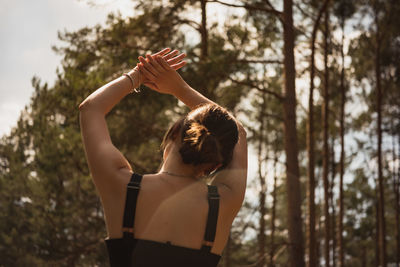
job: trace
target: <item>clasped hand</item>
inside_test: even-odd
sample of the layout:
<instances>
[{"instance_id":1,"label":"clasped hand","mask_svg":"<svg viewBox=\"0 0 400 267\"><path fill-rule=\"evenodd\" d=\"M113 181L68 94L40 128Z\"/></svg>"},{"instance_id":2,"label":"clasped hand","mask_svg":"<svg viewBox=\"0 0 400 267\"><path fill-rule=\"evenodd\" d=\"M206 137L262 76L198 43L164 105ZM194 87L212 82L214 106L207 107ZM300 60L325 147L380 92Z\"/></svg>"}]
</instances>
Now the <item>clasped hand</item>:
<instances>
[{"instance_id":1,"label":"clasped hand","mask_svg":"<svg viewBox=\"0 0 400 267\"><path fill-rule=\"evenodd\" d=\"M177 92L179 90L186 85L185 81L181 77L176 71L186 65L185 61L182 60L187 56L183 53L179 54L179 51L175 50L171 52L169 48L166 48L155 54L151 55L147 54L145 58L141 56L139 58L140 63L138 63L136 69L140 72L141 76L140 82L152 89L156 91L161 93L175 95Z\"/></svg>"}]
</instances>

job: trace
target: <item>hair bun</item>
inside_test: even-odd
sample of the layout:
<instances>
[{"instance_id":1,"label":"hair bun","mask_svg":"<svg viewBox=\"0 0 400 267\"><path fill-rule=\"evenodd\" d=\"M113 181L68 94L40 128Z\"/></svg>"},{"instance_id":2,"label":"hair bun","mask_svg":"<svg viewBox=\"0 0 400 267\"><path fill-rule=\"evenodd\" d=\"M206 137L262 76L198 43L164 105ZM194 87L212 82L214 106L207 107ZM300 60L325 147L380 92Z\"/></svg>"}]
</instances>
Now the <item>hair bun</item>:
<instances>
[{"instance_id":1,"label":"hair bun","mask_svg":"<svg viewBox=\"0 0 400 267\"><path fill-rule=\"evenodd\" d=\"M218 163L222 162L222 158L221 154L219 141L217 139L204 125L197 122L191 122L188 126L186 131L183 132L182 145L180 149L180 153L182 156L184 163L188 164L192 164L196 165L204 163Z\"/></svg>"},{"instance_id":2,"label":"hair bun","mask_svg":"<svg viewBox=\"0 0 400 267\"><path fill-rule=\"evenodd\" d=\"M226 167L232 159L233 155L233 150L238 140L238 128L235 120L226 109L214 104L202 104L195 108L191 112L174 123L169 129L165 135L161 147L163 151L165 149L167 142L177 140L180 144L179 152L184 163L196 165L204 163L212 163L217 165L221 164L219 170Z\"/></svg>"},{"instance_id":3,"label":"hair bun","mask_svg":"<svg viewBox=\"0 0 400 267\"><path fill-rule=\"evenodd\" d=\"M186 136L184 139L185 142L190 142L199 152L205 140L210 134L210 133L207 128L199 123L195 122L192 122L188 130L186 132Z\"/></svg>"}]
</instances>

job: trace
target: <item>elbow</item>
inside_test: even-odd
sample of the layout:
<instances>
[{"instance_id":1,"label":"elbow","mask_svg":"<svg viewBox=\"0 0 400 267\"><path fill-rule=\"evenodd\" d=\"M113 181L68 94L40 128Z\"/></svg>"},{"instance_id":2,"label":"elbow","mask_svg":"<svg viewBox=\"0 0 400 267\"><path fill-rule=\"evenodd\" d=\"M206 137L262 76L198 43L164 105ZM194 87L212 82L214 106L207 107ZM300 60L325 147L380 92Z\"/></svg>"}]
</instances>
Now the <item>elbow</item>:
<instances>
[{"instance_id":1,"label":"elbow","mask_svg":"<svg viewBox=\"0 0 400 267\"><path fill-rule=\"evenodd\" d=\"M106 114L103 109L101 105L94 97L90 96L84 100L84 101L79 104L79 111L81 114L84 113L91 113L95 112L96 113L100 113L104 115Z\"/></svg>"},{"instance_id":2,"label":"elbow","mask_svg":"<svg viewBox=\"0 0 400 267\"><path fill-rule=\"evenodd\" d=\"M91 105L91 101L87 98L82 102L81 102L79 106L79 110L81 113L88 110L89 109Z\"/></svg>"}]
</instances>

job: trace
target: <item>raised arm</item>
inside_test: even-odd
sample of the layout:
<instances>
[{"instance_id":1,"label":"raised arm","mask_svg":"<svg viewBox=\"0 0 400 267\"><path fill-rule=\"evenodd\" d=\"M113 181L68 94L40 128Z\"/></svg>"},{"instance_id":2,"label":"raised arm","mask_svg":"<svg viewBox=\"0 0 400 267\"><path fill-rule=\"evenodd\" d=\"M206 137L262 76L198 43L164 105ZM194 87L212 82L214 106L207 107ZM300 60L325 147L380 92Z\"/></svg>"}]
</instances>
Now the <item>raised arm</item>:
<instances>
[{"instance_id":1,"label":"raised arm","mask_svg":"<svg viewBox=\"0 0 400 267\"><path fill-rule=\"evenodd\" d=\"M206 103L216 104L195 90L186 83L177 72L170 67L165 60L158 56L147 56L147 60L142 57L138 59L142 62L138 66L141 73L157 86L157 91L164 93L173 95L192 109L201 104ZM239 136L239 140L234 149L232 161L227 167L216 174L212 184L219 185L222 190L220 193L225 194L230 201L232 209L239 210L244 198L247 176L247 149L246 132L241 123L237 121Z\"/></svg>"},{"instance_id":2,"label":"raised arm","mask_svg":"<svg viewBox=\"0 0 400 267\"><path fill-rule=\"evenodd\" d=\"M238 143L234 146L233 156L231 161L226 168L218 172L212 182L212 184L216 185L220 185L220 188L224 188L227 192L226 193L227 198L230 198L230 202L232 209L238 211L240 208L244 199L247 181L247 157L248 153L247 148L246 132L244 128L239 121L237 123L238 127L239 135Z\"/></svg>"},{"instance_id":3,"label":"raised arm","mask_svg":"<svg viewBox=\"0 0 400 267\"><path fill-rule=\"evenodd\" d=\"M122 76L110 82L98 89L86 98L79 106L81 132L86 156L91 174L95 184L101 194L106 194L111 190L116 183L121 172L131 171L131 167L128 161L116 147L112 143L106 123L105 116L119 101L139 85L141 78L137 69L133 69L128 73L130 77ZM175 69L184 66L178 62L184 57L177 55L178 51L174 51L168 54L169 49L164 49L157 54L163 56ZM148 81L144 78L143 81Z\"/></svg>"},{"instance_id":4,"label":"raised arm","mask_svg":"<svg viewBox=\"0 0 400 267\"><path fill-rule=\"evenodd\" d=\"M176 71L172 68L169 65L162 57L158 56L153 56L147 55L147 61L144 57L139 57L141 64L138 64L139 69L143 74L149 81L157 86L157 88L153 88L152 84L144 83L146 85L150 85L149 87L157 91L161 93L173 95L181 101L186 105L192 110L197 106L204 103L209 103L216 104L204 96L188 85Z\"/></svg>"}]
</instances>

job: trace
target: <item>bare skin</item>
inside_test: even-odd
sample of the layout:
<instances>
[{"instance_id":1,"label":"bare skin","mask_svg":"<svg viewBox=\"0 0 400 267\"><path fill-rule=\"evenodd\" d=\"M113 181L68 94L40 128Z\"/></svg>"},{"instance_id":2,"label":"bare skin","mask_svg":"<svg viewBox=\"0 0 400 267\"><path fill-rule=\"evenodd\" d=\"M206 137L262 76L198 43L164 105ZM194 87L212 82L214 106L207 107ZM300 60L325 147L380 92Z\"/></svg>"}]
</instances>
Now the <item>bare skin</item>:
<instances>
[{"instance_id":1,"label":"bare skin","mask_svg":"<svg viewBox=\"0 0 400 267\"><path fill-rule=\"evenodd\" d=\"M169 241L175 245L196 249L201 247L203 239L208 211L207 192L207 186L200 178L206 171L219 166L205 166L195 167L191 165L184 164L178 152L179 144L175 141L170 141L165 148L163 165L158 173L144 175L138 199L135 220L135 238L164 242ZM108 238L122 238L122 223L126 192L126 186L129 181L133 171L129 163L119 150L113 146L108 131L105 119L105 115L125 96L131 91L132 85L129 79L125 77L121 77L94 91L80 106L80 119L83 141L88 162L92 177L100 196L103 205ZM212 184L216 185L221 196L219 214L215 241L211 252L220 255L227 242L231 225L243 202L246 185L247 165L247 152L246 133L243 127L238 122L239 134L239 142L235 147L232 161L226 169L218 173ZM180 75L175 71L185 65L183 53L177 56L177 52L168 53L168 48L152 56L148 55L139 59L141 63L130 73L135 81L140 77L140 82L159 92L173 95L186 104L189 108L194 109L199 104L212 102L187 85ZM164 170L184 177L173 176L163 173Z\"/></svg>"}]
</instances>

